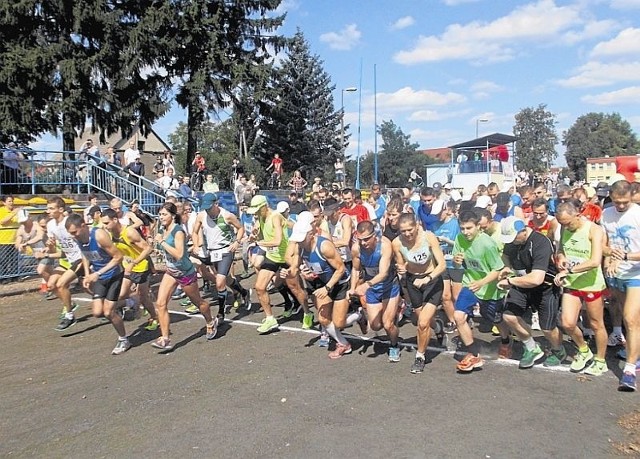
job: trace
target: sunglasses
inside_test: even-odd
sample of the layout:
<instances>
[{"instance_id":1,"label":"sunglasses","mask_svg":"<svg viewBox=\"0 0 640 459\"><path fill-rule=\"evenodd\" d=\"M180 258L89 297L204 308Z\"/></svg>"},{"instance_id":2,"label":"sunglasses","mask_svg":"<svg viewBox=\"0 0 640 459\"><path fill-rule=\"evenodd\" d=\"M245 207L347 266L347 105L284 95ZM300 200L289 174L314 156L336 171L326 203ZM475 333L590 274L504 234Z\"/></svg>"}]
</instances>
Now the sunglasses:
<instances>
[{"instance_id":1,"label":"sunglasses","mask_svg":"<svg viewBox=\"0 0 640 459\"><path fill-rule=\"evenodd\" d=\"M366 242L373 238L375 235L376 234L372 234L370 235L365 237L359 238L356 239L360 242Z\"/></svg>"}]
</instances>

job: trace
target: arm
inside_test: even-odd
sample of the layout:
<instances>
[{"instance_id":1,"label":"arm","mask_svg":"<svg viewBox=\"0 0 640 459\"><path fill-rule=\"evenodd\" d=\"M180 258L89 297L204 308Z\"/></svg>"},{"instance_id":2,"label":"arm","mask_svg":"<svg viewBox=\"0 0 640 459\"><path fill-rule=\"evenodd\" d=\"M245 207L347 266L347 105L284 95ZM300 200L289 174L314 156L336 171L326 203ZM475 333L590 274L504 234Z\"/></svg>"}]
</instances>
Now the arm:
<instances>
[{"instance_id":1,"label":"arm","mask_svg":"<svg viewBox=\"0 0 640 459\"><path fill-rule=\"evenodd\" d=\"M387 278L392 257L392 250L391 243L388 239L383 237L382 242L380 261L378 267L379 271L377 275L367 281L356 288L355 290L357 294L361 295L365 294L367 289L374 286L374 285L383 281Z\"/></svg>"},{"instance_id":2,"label":"arm","mask_svg":"<svg viewBox=\"0 0 640 459\"><path fill-rule=\"evenodd\" d=\"M351 241L352 233L353 232L352 227L352 222L351 217L342 215L339 220L339 224L341 224L343 229L342 238L339 240L335 240L333 241L336 247L339 248L344 247L348 247Z\"/></svg>"},{"instance_id":3,"label":"arm","mask_svg":"<svg viewBox=\"0 0 640 459\"><path fill-rule=\"evenodd\" d=\"M197 252L201 248L203 241L200 240L200 230L202 226L202 214L198 213L195 220L191 235L191 239L193 243L193 253Z\"/></svg>"},{"instance_id":4,"label":"arm","mask_svg":"<svg viewBox=\"0 0 640 459\"><path fill-rule=\"evenodd\" d=\"M351 249L352 257L352 261L351 284L349 294L355 294L355 291L360 281L360 277L361 267L359 245L358 243L355 243Z\"/></svg>"},{"instance_id":5,"label":"arm","mask_svg":"<svg viewBox=\"0 0 640 459\"><path fill-rule=\"evenodd\" d=\"M402 276L406 273L406 262L401 252L401 243L399 238L395 238L392 242L392 246L393 254L397 269L398 274Z\"/></svg>"},{"instance_id":6,"label":"arm","mask_svg":"<svg viewBox=\"0 0 640 459\"><path fill-rule=\"evenodd\" d=\"M164 234L159 234L156 236L164 250L173 257L177 259L181 259L184 255L185 235L184 231L181 229L176 232L174 238L176 247L173 247L167 243L165 238L166 230Z\"/></svg>"},{"instance_id":7,"label":"arm","mask_svg":"<svg viewBox=\"0 0 640 459\"><path fill-rule=\"evenodd\" d=\"M230 213L226 214L225 221L226 223L235 228L236 235L236 239L231 245L229 250L234 253L240 246L240 242L244 237L245 231L244 227L240 222L238 218L234 214Z\"/></svg>"},{"instance_id":8,"label":"arm","mask_svg":"<svg viewBox=\"0 0 640 459\"><path fill-rule=\"evenodd\" d=\"M102 229L98 229L96 232L96 241L101 248L112 258L105 266L85 277L85 284L90 284L98 280L101 275L122 264L123 257L122 253L116 248L112 241L110 236L106 230ZM85 268L87 270L89 262L83 255L83 264L86 263ZM84 286L88 288L88 285Z\"/></svg>"},{"instance_id":9,"label":"arm","mask_svg":"<svg viewBox=\"0 0 640 459\"><path fill-rule=\"evenodd\" d=\"M130 264L125 267L125 272L130 273L132 268L139 263L146 259L153 251L153 247L145 241L137 230L131 227L127 227L127 237L132 244L140 251L140 255L136 259L132 260Z\"/></svg>"},{"instance_id":10,"label":"arm","mask_svg":"<svg viewBox=\"0 0 640 459\"><path fill-rule=\"evenodd\" d=\"M434 270L430 274L430 278L435 278L441 275L446 269L446 263L443 252L437 239L433 233L427 231L427 239L430 245L436 264Z\"/></svg>"},{"instance_id":11,"label":"arm","mask_svg":"<svg viewBox=\"0 0 640 459\"><path fill-rule=\"evenodd\" d=\"M320 247L320 251L322 255L334 270L334 272L328 282L322 287L313 292L315 297L321 299L327 297L329 293L339 281L343 275L346 269L344 263L334 245L329 241L324 241Z\"/></svg>"},{"instance_id":12,"label":"arm","mask_svg":"<svg viewBox=\"0 0 640 459\"><path fill-rule=\"evenodd\" d=\"M0 225L4 226L5 225L9 224L13 218L17 215L18 209L16 208L11 212L6 215L1 221L0 219Z\"/></svg>"},{"instance_id":13,"label":"arm","mask_svg":"<svg viewBox=\"0 0 640 459\"><path fill-rule=\"evenodd\" d=\"M136 215L133 212L129 211L128 213L127 211L127 216L130 220L131 221L131 225L130 226L136 229L139 228L144 225L144 222Z\"/></svg>"}]
</instances>

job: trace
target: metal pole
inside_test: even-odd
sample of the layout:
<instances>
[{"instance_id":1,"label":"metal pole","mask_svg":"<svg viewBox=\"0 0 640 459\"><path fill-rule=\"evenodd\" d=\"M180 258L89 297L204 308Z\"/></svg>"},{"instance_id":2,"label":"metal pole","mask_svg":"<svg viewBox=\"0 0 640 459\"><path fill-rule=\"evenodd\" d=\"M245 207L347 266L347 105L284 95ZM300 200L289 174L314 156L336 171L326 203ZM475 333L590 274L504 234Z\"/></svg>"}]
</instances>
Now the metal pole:
<instances>
[{"instance_id":1,"label":"metal pole","mask_svg":"<svg viewBox=\"0 0 640 459\"><path fill-rule=\"evenodd\" d=\"M362 91L361 89L359 96L358 117L358 144L357 148L356 171L356 175L355 188L360 190L360 160L361 138L361 107ZM360 70L359 88L362 89L362 68L363 61L361 57Z\"/></svg>"},{"instance_id":2,"label":"metal pole","mask_svg":"<svg viewBox=\"0 0 640 459\"><path fill-rule=\"evenodd\" d=\"M374 64L374 183L377 184L379 183L378 178L378 145L377 141L378 137L377 126L377 79L376 64Z\"/></svg>"}]
</instances>

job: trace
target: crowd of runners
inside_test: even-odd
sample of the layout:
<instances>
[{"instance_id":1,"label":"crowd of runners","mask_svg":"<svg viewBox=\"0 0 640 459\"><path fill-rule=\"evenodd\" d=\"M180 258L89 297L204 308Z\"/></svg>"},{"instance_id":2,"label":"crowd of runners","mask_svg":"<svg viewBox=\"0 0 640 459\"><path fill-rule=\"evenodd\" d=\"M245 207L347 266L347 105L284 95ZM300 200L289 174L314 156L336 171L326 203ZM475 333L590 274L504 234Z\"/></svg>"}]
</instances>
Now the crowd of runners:
<instances>
[{"instance_id":1,"label":"crowd of runners","mask_svg":"<svg viewBox=\"0 0 640 459\"><path fill-rule=\"evenodd\" d=\"M62 302L59 332L76 323L70 286L77 278L92 295L93 315L111 323L119 336L112 354L122 354L131 347L123 321L128 310L137 319L143 310L147 317L144 330L160 335L151 345L165 352L171 350L169 300L181 298L187 312L204 315L206 340L213 339L229 305L250 309L255 297L264 316L256 332L263 335L278 329L279 320L301 316L303 330L320 327L319 345L329 348L328 358L339 359L353 351L342 330L357 324L363 335L384 330L389 342L388 360L399 362L404 338L398 325L406 317L417 325L417 347L410 373L422 373L429 359L425 356L431 336L457 333L463 357L454 365L459 372L470 372L485 364L469 320L478 315L494 326L494 334L500 337L499 358L513 359L513 340L523 343L518 367L570 365L570 371L599 376L608 371L605 355L608 347L617 347L625 363L619 385L620 391L635 391L640 340L640 184L619 179L605 188L557 186L554 197L544 187L483 185L463 196L449 185L414 190L406 188L383 193L375 184L365 201L358 189L318 189L304 202L281 202L273 209L264 195L257 194L241 204L237 215L221 207L216 193L203 194L196 213L191 204L170 198L162 205L157 222L144 216L135 202L129 210L115 197L104 210L94 204L82 214L69 212L61 198L49 199L42 249L34 251L50 291ZM157 290L151 292L149 280L156 254L162 254L165 269ZM283 295L282 312L277 316L271 301L273 293ZM234 273L237 259L242 259L242 272ZM612 328L609 334L605 325L605 308ZM540 330L545 339L536 341L533 330ZM217 304L210 305L206 295L214 296Z\"/></svg>"}]
</instances>

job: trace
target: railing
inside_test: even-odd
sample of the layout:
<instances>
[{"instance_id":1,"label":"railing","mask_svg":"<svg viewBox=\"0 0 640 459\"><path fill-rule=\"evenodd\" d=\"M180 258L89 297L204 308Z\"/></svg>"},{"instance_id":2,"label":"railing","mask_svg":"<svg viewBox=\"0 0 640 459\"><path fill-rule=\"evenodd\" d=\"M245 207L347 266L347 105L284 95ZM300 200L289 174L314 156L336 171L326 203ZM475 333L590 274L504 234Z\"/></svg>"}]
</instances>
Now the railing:
<instances>
[{"instance_id":1,"label":"railing","mask_svg":"<svg viewBox=\"0 0 640 459\"><path fill-rule=\"evenodd\" d=\"M459 173L463 174L466 173L478 173L487 172L489 167L491 168L491 172L498 173L502 172L502 165L500 161L495 160L491 160L488 162L485 160L479 160L477 161L464 161L459 164Z\"/></svg>"}]
</instances>

